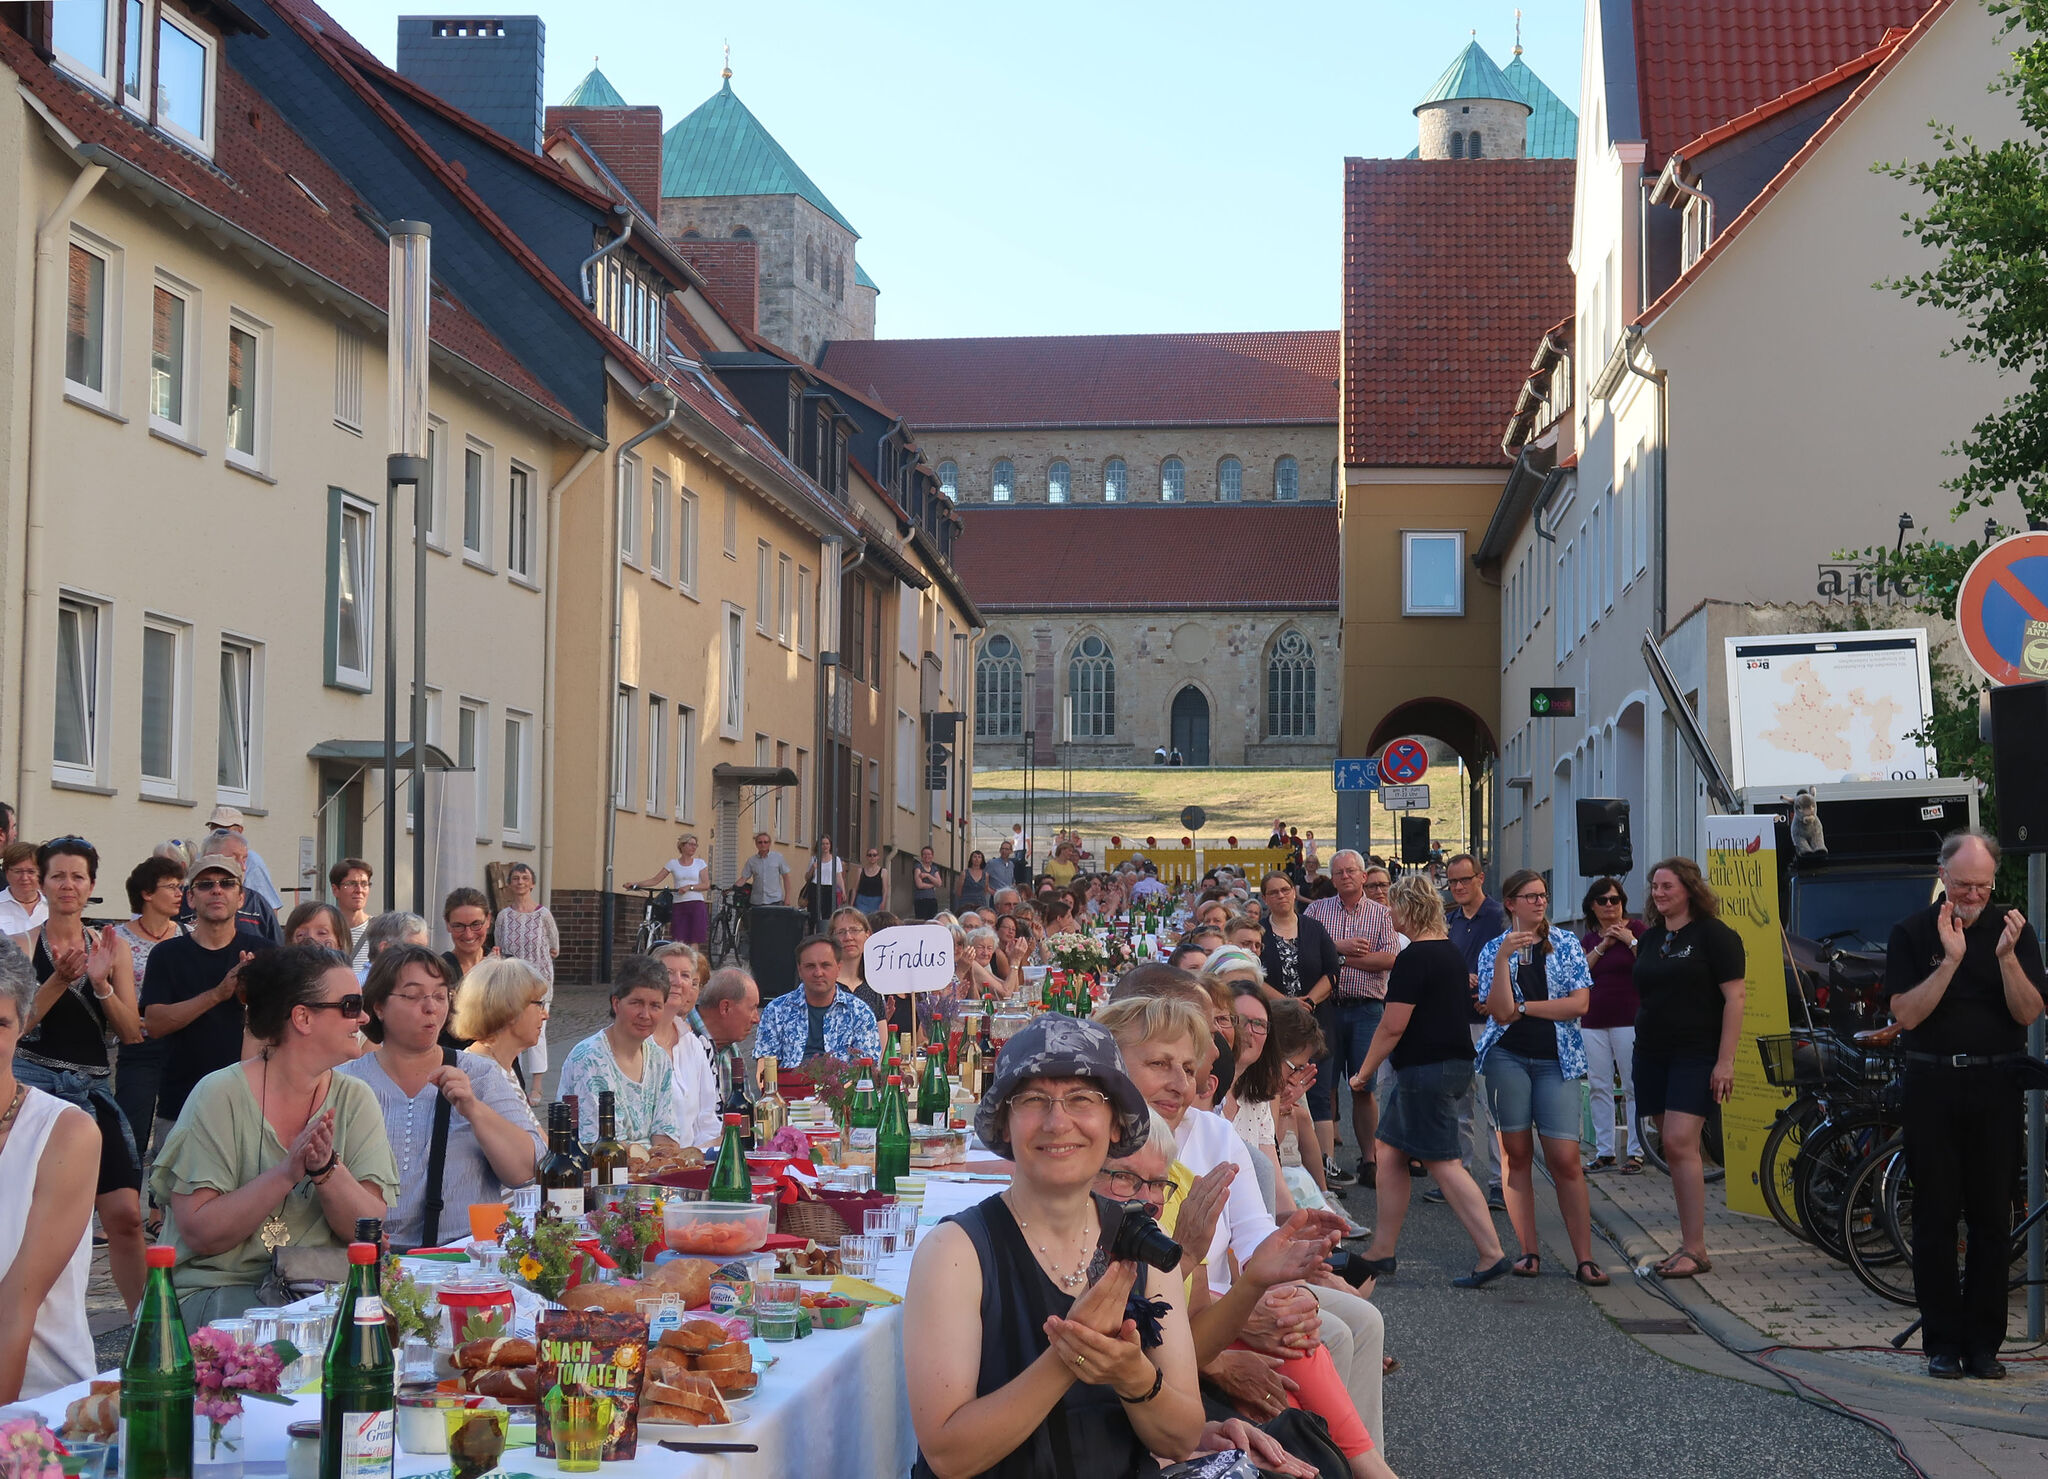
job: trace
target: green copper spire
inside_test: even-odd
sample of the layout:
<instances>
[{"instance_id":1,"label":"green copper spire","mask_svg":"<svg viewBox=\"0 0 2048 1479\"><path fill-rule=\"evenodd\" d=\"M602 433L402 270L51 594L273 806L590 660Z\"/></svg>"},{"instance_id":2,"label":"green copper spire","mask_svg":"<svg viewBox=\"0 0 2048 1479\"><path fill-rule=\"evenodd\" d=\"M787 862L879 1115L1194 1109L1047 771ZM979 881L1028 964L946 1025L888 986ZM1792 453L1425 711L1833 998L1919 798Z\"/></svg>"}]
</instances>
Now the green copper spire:
<instances>
[{"instance_id":1,"label":"green copper spire","mask_svg":"<svg viewBox=\"0 0 2048 1479\"><path fill-rule=\"evenodd\" d=\"M1474 39L1464 49L1416 107L1415 112L1431 104L1462 99L1525 101L1506 76Z\"/></svg>"},{"instance_id":2,"label":"green copper spire","mask_svg":"<svg viewBox=\"0 0 2048 1479\"><path fill-rule=\"evenodd\" d=\"M860 235L733 92L728 71L719 91L667 131L663 137L662 197L734 197L798 194L856 236Z\"/></svg>"},{"instance_id":3,"label":"green copper spire","mask_svg":"<svg viewBox=\"0 0 2048 1479\"><path fill-rule=\"evenodd\" d=\"M593 68L563 100L562 106L594 108L623 108L629 106L626 100L598 69L593 58Z\"/></svg>"}]
</instances>

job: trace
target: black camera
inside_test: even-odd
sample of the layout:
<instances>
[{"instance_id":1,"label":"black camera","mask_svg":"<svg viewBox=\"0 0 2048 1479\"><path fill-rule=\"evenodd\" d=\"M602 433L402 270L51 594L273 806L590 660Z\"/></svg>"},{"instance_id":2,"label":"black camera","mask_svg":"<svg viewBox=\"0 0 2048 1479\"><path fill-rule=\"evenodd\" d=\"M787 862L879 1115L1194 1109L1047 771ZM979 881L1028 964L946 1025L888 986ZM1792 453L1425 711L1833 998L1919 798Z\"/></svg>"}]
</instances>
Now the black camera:
<instances>
[{"instance_id":1,"label":"black camera","mask_svg":"<svg viewBox=\"0 0 2048 1479\"><path fill-rule=\"evenodd\" d=\"M1110 1240L1107 1256L1112 1261L1126 1260L1146 1263L1162 1273L1171 1273L1177 1269L1183 1257L1182 1247L1164 1232L1142 1202L1133 1201L1122 1203L1122 1217Z\"/></svg>"}]
</instances>

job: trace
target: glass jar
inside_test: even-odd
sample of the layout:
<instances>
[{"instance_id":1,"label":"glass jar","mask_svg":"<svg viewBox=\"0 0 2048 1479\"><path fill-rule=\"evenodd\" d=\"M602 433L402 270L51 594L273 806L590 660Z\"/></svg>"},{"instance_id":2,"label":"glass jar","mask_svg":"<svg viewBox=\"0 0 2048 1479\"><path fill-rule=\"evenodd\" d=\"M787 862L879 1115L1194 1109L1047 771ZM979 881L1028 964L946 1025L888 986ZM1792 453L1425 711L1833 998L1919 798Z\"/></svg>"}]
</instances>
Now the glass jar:
<instances>
[{"instance_id":1,"label":"glass jar","mask_svg":"<svg viewBox=\"0 0 2048 1479\"><path fill-rule=\"evenodd\" d=\"M480 1335L466 1332L496 1321L496 1334L508 1334L516 1310L510 1282L502 1275L475 1270L441 1282L434 1291L444 1314L436 1344L441 1350L449 1350Z\"/></svg>"}]
</instances>

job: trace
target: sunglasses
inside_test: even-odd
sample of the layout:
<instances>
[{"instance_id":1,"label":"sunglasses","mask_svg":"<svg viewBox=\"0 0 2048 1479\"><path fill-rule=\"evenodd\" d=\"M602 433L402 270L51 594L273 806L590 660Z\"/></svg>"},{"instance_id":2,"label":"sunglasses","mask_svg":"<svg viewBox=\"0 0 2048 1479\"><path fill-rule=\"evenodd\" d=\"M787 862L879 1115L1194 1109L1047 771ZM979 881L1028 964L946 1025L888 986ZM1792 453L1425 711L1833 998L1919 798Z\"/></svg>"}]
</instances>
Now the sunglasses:
<instances>
[{"instance_id":1,"label":"sunglasses","mask_svg":"<svg viewBox=\"0 0 2048 1479\"><path fill-rule=\"evenodd\" d=\"M1626 901L1623 895L1607 894L1595 897L1590 901L1596 905L1623 905Z\"/></svg>"},{"instance_id":2,"label":"sunglasses","mask_svg":"<svg viewBox=\"0 0 2048 1479\"><path fill-rule=\"evenodd\" d=\"M232 879L222 878L202 878L188 885L191 891L198 893L229 892L239 890L242 884Z\"/></svg>"},{"instance_id":3,"label":"sunglasses","mask_svg":"<svg viewBox=\"0 0 2048 1479\"><path fill-rule=\"evenodd\" d=\"M363 1006L364 996L360 993L350 993L334 1001L303 1003L311 1011L334 1010L345 1019L357 1019L363 1017Z\"/></svg>"}]
</instances>

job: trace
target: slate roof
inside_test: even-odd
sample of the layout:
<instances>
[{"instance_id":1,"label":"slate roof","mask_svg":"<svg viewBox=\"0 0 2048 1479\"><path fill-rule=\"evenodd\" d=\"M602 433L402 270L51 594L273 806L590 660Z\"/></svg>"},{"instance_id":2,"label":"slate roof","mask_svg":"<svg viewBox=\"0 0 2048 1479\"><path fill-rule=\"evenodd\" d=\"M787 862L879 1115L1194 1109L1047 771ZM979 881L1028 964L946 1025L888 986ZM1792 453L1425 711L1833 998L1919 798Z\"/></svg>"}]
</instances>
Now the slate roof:
<instances>
[{"instance_id":1,"label":"slate roof","mask_svg":"<svg viewBox=\"0 0 2048 1479\"><path fill-rule=\"evenodd\" d=\"M1575 112L1542 81L1518 51L1503 73L1519 98L1532 109L1525 129L1525 156L1531 158L1573 159L1576 155L1578 120Z\"/></svg>"},{"instance_id":2,"label":"slate roof","mask_svg":"<svg viewBox=\"0 0 2048 1479\"><path fill-rule=\"evenodd\" d=\"M21 34L0 25L0 59L61 124L84 142L108 150L133 168L381 312L388 303L389 248L360 212L375 215L345 178L224 58L217 67L219 115L235 124L221 129L211 165L173 144L37 57ZM437 277L430 319L435 344L567 423L576 418Z\"/></svg>"},{"instance_id":3,"label":"slate roof","mask_svg":"<svg viewBox=\"0 0 2048 1479\"><path fill-rule=\"evenodd\" d=\"M729 197L799 195L856 236L860 235L737 96L728 77L718 92L672 127L664 137L662 185L663 197Z\"/></svg>"},{"instance_id":4,"label":"slate roof","mask_svg":"<svg viewBox=\"0 0 2048 1479\"><path fill-rule=\"evenodd\" d=\"M1337 420L1338 335L1333 330L1280 332L833 341L819 364L860 391L894 407L918 431L1074 427L1330 424Z\"/></svg>"},{"instance_id":5,"label":"slate roof","mask_svg":"<svg viewBox=\"0 0 2048 1479\"><path fill-rule=\"evenodd\" d=\"M1499 413L1527 376L1529 345L1574 308L1573 283L1569 268L1575 164L1570 160L1346 160L1344 294L1344 458L1346 465L1390 467L1502 467Z\"/></svg>"},{"instance_id":6,"label":"slate roof","mask_svg":"<svg viewBox=\"0 0 2048 1479\"><path fill-rule=\"evenodd\" d=\"M560 106L579 107L628 107L628 103L596 66L562 99Z\"/></svg>"},{"instance_id":7,"label":"slate roof","mask_svg":"<svg viewBox=\"0 0 2048 1479\"><path fill-rule=\"evenodd\" d=\"M1144 610L1336 610L1340 599L1338 506L1326 500L1296 504L977 506L960 508L963 530L954 547L954 567L971 598L982 612Z\"/></svg>"},{"instance_id":8,"label":"slate roof","mask_svg":"<svg viewBox=\"0 0 2048 1479\"><path fill-rule=\"evenodd\" d=\"M1459 54L1416 106L1416 111L1431 104L1459 99L1523 101L1522 96L1474 38Z\"/></svg>"},{"instance_id":9,"label":"slate roof","mask_svg":"<svg viewBox=\"0 0 2048 1479\"><path fill-rule=\"evenodd\" d=\"M1936 0L1633 0L1636 60L1649 170L1658 170L1672 150L1878 47L1889 28L1913 26Z\"/></svg>"}]
</instances>

